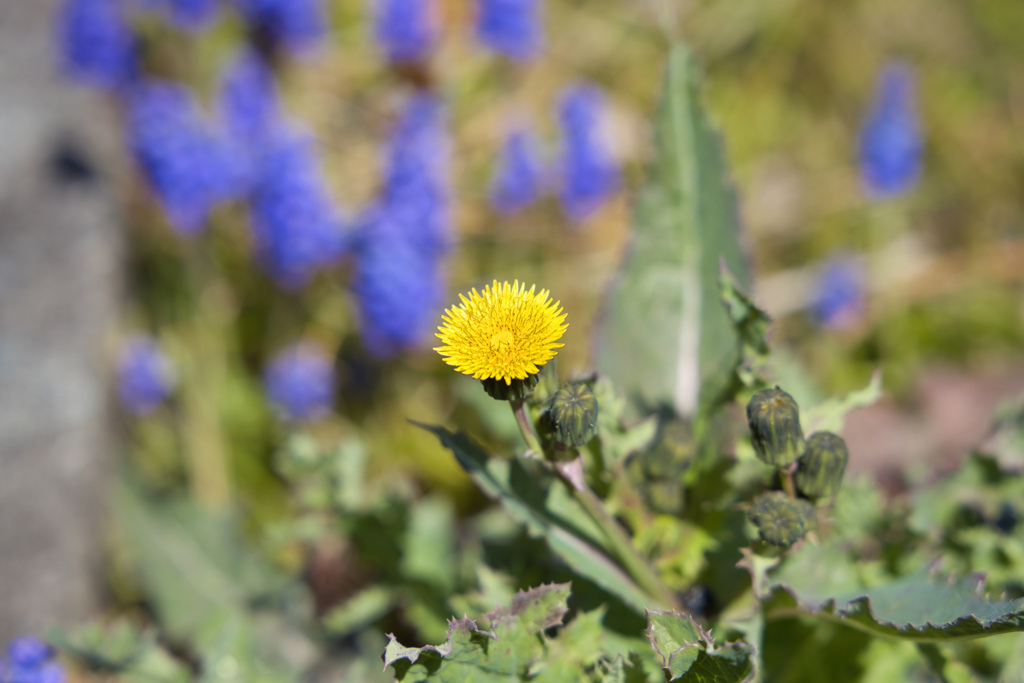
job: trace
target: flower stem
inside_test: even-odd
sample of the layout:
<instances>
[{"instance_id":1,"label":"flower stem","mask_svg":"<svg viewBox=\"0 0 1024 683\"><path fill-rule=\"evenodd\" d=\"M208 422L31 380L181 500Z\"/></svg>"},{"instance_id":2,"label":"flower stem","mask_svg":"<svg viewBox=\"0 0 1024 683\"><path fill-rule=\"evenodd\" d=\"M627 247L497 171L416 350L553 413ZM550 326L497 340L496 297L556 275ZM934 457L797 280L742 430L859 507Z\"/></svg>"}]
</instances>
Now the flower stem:
<instances>
[{"instance_id":1,"label":"flower stem","mask_svg":"<svg viewBox=\"0 0 1024 683\"><path fill-rule=\"evenodd\" d=\"M538 456L542 456L544 451L532 421L526 411L524 400L520 398L509 400L510 405L515 416L521 433L526 443L529 450L533 452Z\"/></svg>"},{"instance_id":2,"label":"flower stem","mask_svg":"<svg viewBox=\"0 0 1024 683\"><path fill-rule=\"evenodd\" d=\"M581 488L574 484L555 466L552 471L557 473L577 501L601 530L616 560L641 589L651 597L657 607L675 609L679 606L673 591L664 584L654 569L635 547L624 529L607 510L594 492L584 482ZM512 399L510 404L524 439L529 449L541 457L546 454L522 399Z\"/></svg>"}]
</instances>

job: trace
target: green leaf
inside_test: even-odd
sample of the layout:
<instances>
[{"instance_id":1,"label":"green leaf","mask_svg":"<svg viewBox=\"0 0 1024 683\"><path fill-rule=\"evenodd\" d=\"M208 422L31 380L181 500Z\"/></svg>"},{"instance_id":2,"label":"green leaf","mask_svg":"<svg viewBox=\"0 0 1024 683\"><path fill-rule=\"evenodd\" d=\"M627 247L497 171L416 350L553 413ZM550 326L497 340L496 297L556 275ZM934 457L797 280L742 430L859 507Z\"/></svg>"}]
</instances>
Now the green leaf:
<instances>
[{"instance_id":1,"label":"green leaf","mask_svg":"<svg viewBox=\"0 0 1024 683\"><path fill-rule=\"evenodd\" d=\"M442 682L477 682L520 681L528 675L534 665L543 660L548 648L545 639L539 636L547 629L560 625L568 609L567 602L570 592L570 584L552 584L516 593L509 607L496 609L484 618L489 622L490 630L484 630L467 617L450 621L447 639L443 645L412 648L403 646L391 634L383 657L385 666L394 668L398 681L415 682L433 679Z\"/></svg>"},{"instance_id":2,"label":"green leaf","mask_svg":"<svg viewBox=\"0 0 1024 683\"><path fill-rule=\"evenodd\" d=\"M736 370L737 378L743 386L757 388L767 387L765 376L769 374L767 332L771 319L764 311L757 307L751 298L744 293L723 259L720 265L719 285L721 298L738 335L740 343L740 357Z\"/></svg>"},{"instance_id":3,"label":"green leaf","mask_svg":"<svg viewBox=\"0 0 1024 683\"><path fill-rule=\"evenodd\" d=\"M506 460L490 456L476 443L462 432L451 432L443 427L419 424L423 428L435 434L454 454L460 464L470 475L485 495L500 502L505 509L534 535L545 539L551 549L572 569L642 613L650 599L612 559L602 539L602 532L591 520L586 510L576 502L565 484L539 466L532 467L520 460Z\"/></svg>"},{"instance_id":4,"label":"green leaf","mask_svg":"<svg viewBox=\"0 0 1024 683\"><path fill-rule=\"evenodd\" d=\"M324 616L322 624L326 632L333 636L344 636L362 629L376 621L392 610L396 600L394 593L390 588L382 585L372 585L356 594L341 604L333 608Z\"/></svg>"},{"instance_id":5,"label":"green leaf","mask_svg":"<svg viewBox=\"0 0 1024 683\"><path fill-rule=\"evenodd\" d=\"M625 393L635 413L644 414L668 405L686 417L717 402L729 385L739 350L736 330L719 296L718 273L720 259L725 261L743 289L750 285L742 253L735 190L729 179L721 140L706 118L699 101L697 69L688 50L681 43L671 49L655 125L655 157L635 209L634 232L626 260L608 298L595 340L596 366Z\"/></svg>"},{"instance_id":6,"label":"green leaf","mask_svg":"<svg viewBox=\"0 0 1024 683\"><path fill-rule=\"evenodd\" d=\"M842 398L831 398L815 406L808 409L801 408L801 420L803 428L807 435L817 431L828 431L837 433L841 431L847 414L855 409L872 405L880 398L882 391L882 372L875 370L867 386L862 389L850 393Z\"/></svg>"},{"instance_id":7,"label":"green leaf","mask_svg":"<svg viewBox=\"0 0 1024 683\"><path fill-rule=\"evenodd\" d=\"M973 638L1003 633L1024 631L1024 600L991 600L983 593L984 577L979 574L972 574L955 581L941 581L925 570L878 586L853 590L823 599L818 590L806 591L803 582L777 586L775 594L767 601L769 619L792 615L802 612L836 621L878 635L917 641L932 641Z\"/></svg>"},{"instance_id":8,"label":"green leaf","mask_svg":"<svg viewBox=\"0 0 1024 683\"><path fill-rule=\"evenodd\" d=\"M667 611L648 610L648 637L655 652L660 658L668 680L691 683L741 683L753 675L752 649L746 643L738 642L716 646L711 634L703 629L688 615Z\"/></svg>"},{"instance_id":9,"label":"green leaf","mask_svg":"<svg viewBox=\"0 0 1024 683\"><path fill-rule=\"evenodd\" d=\"M227 515L209 512L188 500L153 500L123 481L115 490L115 507L132 565L167 637L195 648L204 662L203 676L221 680L282 681L297 679L299 670L310 664L316 653L307 637L283 613L304 614L311 604L296 582L277 573L263 558L245 544ZM279 606L279 613L265 608Z\"/></svg>"}]
</instances>

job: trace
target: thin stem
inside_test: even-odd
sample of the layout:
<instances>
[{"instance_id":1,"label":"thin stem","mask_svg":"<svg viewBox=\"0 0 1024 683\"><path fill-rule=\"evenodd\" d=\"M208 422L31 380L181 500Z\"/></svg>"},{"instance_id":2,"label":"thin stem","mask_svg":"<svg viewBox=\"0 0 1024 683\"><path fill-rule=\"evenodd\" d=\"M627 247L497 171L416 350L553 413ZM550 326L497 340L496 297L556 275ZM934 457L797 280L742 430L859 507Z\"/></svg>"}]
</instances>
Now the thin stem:
<instances>
[{"instance_id":1,"label":"thin stem","mask_svg":"<svg viewBox=\"0 0 1024 683\"><path fill-rule=\"evenodd\" d=\"M509 401L512 411L515 416L521 433L527 444L529 450L540 456L544 454L544 450L542 446L532 421L526 411L525 404L523 399L513 399Z\"/></svg>"},{"instance_id":2,"label":"thin stem","mask_svg":"<svg viewBox=\"0 0 1024 683\"><path fill-rule=\"evenodd\" d=\"M795 488L793 473L792 468L790 467L781 472L782 485L787 495L791 498L795 499L797 496Z\"/></svg>"},{"instance_id":3,"label":"thin stem","mask_svg":"<svg viewBox=\"0 0 1024 683\"><path fill-rule=\"evenodd\" d=\"M677 609L679 606L673 591L664 584L657 573L635 547L623 528L606 509L601 501L591 489L584 483L581 491L556 468L552 468L562 480L575 498L601 530L611 548L615 558L641 589L657 602L659 607L667 607ZM510 404L524 439L529 449L539 455L546 454L522 399L513 399Z\"/></svg>"}]
</instances>

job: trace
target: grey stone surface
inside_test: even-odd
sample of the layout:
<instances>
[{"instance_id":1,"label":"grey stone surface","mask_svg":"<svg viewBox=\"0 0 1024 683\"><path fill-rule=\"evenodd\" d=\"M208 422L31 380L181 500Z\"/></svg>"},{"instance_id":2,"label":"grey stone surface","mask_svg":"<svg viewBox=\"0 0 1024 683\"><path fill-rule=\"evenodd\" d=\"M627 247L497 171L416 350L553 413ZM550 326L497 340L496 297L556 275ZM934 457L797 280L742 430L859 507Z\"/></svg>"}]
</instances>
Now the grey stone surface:
<instances>
[{"instance_id":1,"label":"grey stone surface","mask_svg":"<svg viewBox=\"0 0 1024 683\"><path fill-rule=\"evenodd\" d=\"M117 156L114 110L100 95L72 87L59 76L53 61L52 24L58 0L0 0L0 642L21 633L45 634L50 627L81 621L96 610L100 591L100 563L103 499L113 446L108 385L108 343L115 325L120 291L121 238L112 186L103 172L89 178L88 165L100 169Z\"/></svg>"}]
</instances>

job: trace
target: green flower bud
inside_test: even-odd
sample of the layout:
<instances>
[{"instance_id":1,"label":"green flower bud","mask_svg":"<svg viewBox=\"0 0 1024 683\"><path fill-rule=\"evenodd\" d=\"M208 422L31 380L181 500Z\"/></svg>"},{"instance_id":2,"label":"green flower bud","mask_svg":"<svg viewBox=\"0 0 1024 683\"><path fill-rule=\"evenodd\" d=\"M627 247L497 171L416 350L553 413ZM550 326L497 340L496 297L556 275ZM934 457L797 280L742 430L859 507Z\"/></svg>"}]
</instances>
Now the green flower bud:
<instances>
[{"instance_id":1,"label":"green flower bud","mask_svg":"<svg viewBox=\"0 0 1024 683\"><path fill-rule=\"evenodd\" d=\"M797 487L802 494L812 499L826 498L835 495L840 487L849 456L845 441L839 436L830 432L816 432L807 439L805 452L794 478Z\"/></svg>"},{"instance_id":2,"label":"green flower bud","mask_svg":"<svg viewBox=\"0 0 1024 683\"><path fill-rule=\"evenodd\" d=\"M598 416L598 405L596 397L590 387L585 382L570 382L557 391L551 402L549 413L556 439L565 447L576 447L584 445L595 436Z\"/></svg>"},{"instance_id":3,"label":"green flower bud","mask_svg":"<svg viewBox=\"0 0 1024 683\"><path fill-rule=\"evenodd\" d=\"M645 478L650 479L679 479L696 455L696 444L689 423L674 416L659 418L658 433L651 448L643 453L642 459Z\"/></svg>"},{"instance_id":4,"label":"green flower bud","mask_svg":"<svg viewBox=\"0 0 1024 683\"><path fill-rule=\"evenodd\" d=\"M752 440L758 457L765 463L780 468L786 467L800 458L803 454L805 443L799 420L799 411L795 399L777 387L761 391L754 395L747 406L748 423L752 434Z\"/></svg>"},{"instance_id":5,"label":"green flower bud","mask_svg":"<svg viewBox=\"0 0 1024 683\"><path fill-rule=\"evenodd\" d=\"M790 546L803 537L804 533L816 526L816 514L814 508L805 501L796 500L778 491L763 494L757 497L748 513L749 518L758 529L760 537L769 544L784 548Z\"/></svg>"},{"instance_id":6,"label":"green flower bud","mask_svg":"<svg viewBox=\"0 0 1024 683\"><path fill-rule=\"evenodd\" d=\"M512 400L523 400L529 396L538 382L539 374L532 374L523 379L513 379L509 385L502 379L490 378L481 380L484 388L488 395L497 400L511 401Z\"/></svg>"}]
</instances>

